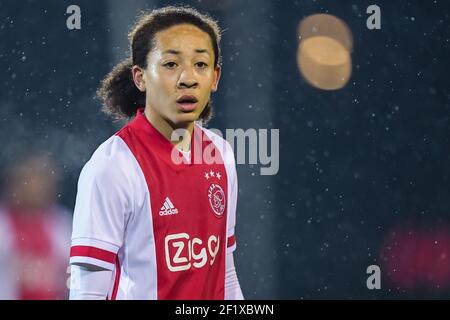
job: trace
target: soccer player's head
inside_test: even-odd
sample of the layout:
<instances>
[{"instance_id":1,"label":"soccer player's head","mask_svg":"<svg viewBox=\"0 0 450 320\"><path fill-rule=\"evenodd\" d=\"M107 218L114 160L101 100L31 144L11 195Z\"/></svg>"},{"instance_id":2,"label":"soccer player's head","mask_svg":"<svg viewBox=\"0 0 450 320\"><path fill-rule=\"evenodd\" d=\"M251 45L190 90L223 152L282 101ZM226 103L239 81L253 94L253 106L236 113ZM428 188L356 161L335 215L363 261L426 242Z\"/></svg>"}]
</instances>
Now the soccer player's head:
<instances>
[{"instance_id":1,"label":"soccer player's head","mask_svg":"<svg viewBox=\"0 0 450 320\"><path fill-rule=\"evenodd\" d=\"M14 207L18 207L26 209L39 209L46 208L54 203L56 199L58 174L55 164L51 158L46 155L34 153L31 151L25 151L21 154L16 156L11 164L8 166L4 181L5 185L4 195L9 206Z\"/></svg>"},{"instance_id":2,"label":"soccer player's head","mask_svg":"<svg viewBox=\"0 0 450 320\"><path fill-rule=\"evenodd\" d=\"M220 45L221 31L216 22L210 17L188 7L176 7L170 6L151 11L140 16L129 35L132 56L116 66L104 80L98 92L98 96L104 101L103 111L118 118L129 118L135 115L137 108L145 106L147 112L156 118L176 126L202 119L205 123L212 117L212 108L210 98L211 92L216 91L220 75L220 68L221 60Z\"/></svg>"}]
</instances>

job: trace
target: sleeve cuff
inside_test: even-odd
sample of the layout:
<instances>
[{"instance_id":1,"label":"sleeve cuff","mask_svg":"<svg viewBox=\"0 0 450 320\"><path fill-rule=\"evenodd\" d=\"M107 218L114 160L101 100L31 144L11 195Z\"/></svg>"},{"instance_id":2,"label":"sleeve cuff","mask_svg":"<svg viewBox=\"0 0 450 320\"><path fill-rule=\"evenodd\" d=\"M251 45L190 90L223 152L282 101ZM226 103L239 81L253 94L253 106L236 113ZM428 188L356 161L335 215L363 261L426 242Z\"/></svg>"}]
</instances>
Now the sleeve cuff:
<instances>
[{"instance_id":1,"label":"sleeve cuff","mask_svg":"<svg viewBox=\"0 0 450 320\"><path fill-rule=\"evenodd\" d=\"M109 243L93 239L85 238L72 239L72 244L70 252L70 264L89 264L101 267L110 270L114 270L115 266L115 262L117 257L118 247Z\"/></svg>"},{"instance_id":2,"label":"sleeve cuff","mask_svg":"<svg viewBox=\"0 0 450 320\"><path fill-rule=\"evenodd\" d=\"M235 235L230 235L232 236L228 236L227 241L227 253L229 253L233 252L236 248L236 239Z\"/></svg>"}]
</instances>

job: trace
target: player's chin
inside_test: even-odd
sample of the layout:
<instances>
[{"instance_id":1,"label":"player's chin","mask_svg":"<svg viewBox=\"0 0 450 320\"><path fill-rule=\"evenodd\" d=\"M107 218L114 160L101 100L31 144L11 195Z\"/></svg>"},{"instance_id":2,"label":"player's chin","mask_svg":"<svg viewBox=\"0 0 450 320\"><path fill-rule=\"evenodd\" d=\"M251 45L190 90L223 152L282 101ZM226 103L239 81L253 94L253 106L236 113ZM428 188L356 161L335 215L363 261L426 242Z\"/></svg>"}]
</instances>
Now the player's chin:
<instances>
[{"instance_id":1,"label":"player's chin","mask_svg":"<svg viewBox=\"0 0 450 320\"><path fill-rule=\"evenodd\" d=\"M178 112L174 118L175 118L173 122L177 124L184 124L192 122L197 121L200 115L198 111L194 110L195 111L187 112Z\"/></svg>"},{"instance_id":2,"label":"player's chin","mask_svg":"<svg viewBox=\"0 0 450 320\"><path fill-rule=\"evenodd\" d=\"M198 120L199 115L197 113L193 112L184 112L186 113L178 114L172 118L172 122L177 126L183 127L188 124Z\"/></svg>"}]
</instances>

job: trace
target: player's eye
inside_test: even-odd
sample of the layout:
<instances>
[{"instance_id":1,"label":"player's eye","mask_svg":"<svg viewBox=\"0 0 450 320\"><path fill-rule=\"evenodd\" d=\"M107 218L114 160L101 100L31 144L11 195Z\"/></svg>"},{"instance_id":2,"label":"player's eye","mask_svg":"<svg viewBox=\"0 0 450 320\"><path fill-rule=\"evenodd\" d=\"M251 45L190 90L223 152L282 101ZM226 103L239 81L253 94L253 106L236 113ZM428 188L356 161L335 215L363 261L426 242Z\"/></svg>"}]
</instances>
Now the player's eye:
<instances>
[{"instance_id":1,"label":"player's eye","mask_svg":"<svg viewBox=\"0 0 450 320\"><path fill-rule=\"evenodd\" d=\"M207 66L209 65L204 62L197 62L195 65L198 67L203 69L204 68L209 67Z\"/></svg>"},{"instance_id":2,"label":"player's eye","mask_svg":"<svg viewBox=\"0 0 450 320\"><path fill-rule=\"evenodd\" d=\"M163 66L169 69L173 69L178 65L174 62L166 62L168 63L164 63Z\"/></svg>"}]
</instances>

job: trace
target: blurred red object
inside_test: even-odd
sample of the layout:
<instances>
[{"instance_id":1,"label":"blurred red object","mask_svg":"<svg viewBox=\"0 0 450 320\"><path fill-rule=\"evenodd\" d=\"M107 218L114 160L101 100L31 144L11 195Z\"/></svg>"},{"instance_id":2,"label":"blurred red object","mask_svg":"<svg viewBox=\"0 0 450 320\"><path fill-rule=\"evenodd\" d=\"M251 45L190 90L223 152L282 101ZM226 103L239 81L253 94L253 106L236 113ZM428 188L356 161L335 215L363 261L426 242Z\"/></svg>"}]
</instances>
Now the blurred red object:
<instances>
[{"instance_id":1,"label":"blurred red object","mask_svg":"<svg viewBox=\"0 0 450 320\"><path fill-rule=\"evenodd\" d=\"M53 163L48 157L33 155L15 162L8 172L5 191L0 209L0 299L47 300L68 298L67 277L67 264L70 246L71 224L71 215L67 210L56 204L57 175Z\"/></svg>"},{"instance_id":2,"label":"blurred red object","mask_svg":"<svg viewBox=\"0 0 450 320\"><path fill-rule=\"evenodd\" d=\"M415 228L410 226L408 227L400 227L398 230L390 232L381 250L380 258L383 264L382 268L393 286L399 289L410 290L424 288L430 290L450 289L450 227L442 227L434 228L430 232L430 228Z\"/></svg>"}]
</instances>

